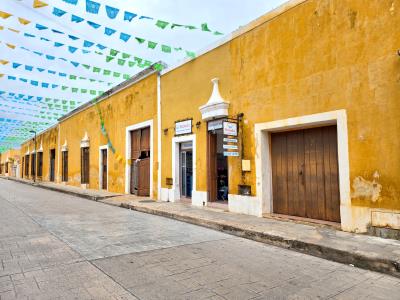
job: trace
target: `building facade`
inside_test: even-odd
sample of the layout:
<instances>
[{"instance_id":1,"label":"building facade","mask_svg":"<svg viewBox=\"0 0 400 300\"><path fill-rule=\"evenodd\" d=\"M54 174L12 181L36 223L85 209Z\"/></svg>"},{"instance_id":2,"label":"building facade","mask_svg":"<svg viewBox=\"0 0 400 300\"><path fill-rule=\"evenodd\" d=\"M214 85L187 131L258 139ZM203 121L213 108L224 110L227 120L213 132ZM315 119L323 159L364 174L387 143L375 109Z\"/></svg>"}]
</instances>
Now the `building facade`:
<instances>
[{"instance_id":1,"label":"building facade","mask_svg":"<svg viewBox=\"0 0 400 300\"><path fill-rule=\"evenodd\" d=\"M388 1L316 0L293 0L272 11L199 54L197 58L166 69L159 73L150 68L109 91L92 103L79 108L59 120L59 124L37 137L43 152L43 179L89 188L148 196L163 201L185 201L197 206L220 205L232 212L254 215L260 217L272 215L301 218L318 222L339 224L344 231L365 232L370 227L400 228L400 141L398 134L400 127L399 83L400 61L397 51L399 47L400 1ZM30 141L22 145L21 155L25 169L32 165L33 145ZM31 172L21 172L29 177Z\"/></svg>"},{"instance_id":2,"label":"building facade","mask_svg":"<svg viewBox=\"0 0 400 300\"><path fill-rule=\"evenodd\" d=\"M19 177L20 169L20 150L18 149L14 149L3 152L0 157L0 174L4 176L11 177Z\"/></svg>"}]
</instances>

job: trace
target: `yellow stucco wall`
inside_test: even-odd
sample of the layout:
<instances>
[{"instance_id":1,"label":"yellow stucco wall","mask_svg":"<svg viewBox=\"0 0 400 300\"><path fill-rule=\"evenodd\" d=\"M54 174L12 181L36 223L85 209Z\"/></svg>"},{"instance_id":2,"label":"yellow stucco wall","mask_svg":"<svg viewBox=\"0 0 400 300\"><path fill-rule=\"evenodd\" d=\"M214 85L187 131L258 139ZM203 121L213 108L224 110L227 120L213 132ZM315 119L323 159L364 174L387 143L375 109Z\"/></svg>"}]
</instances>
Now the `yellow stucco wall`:
<instances>
[{"instance_id":1,"label":"yellow stucco wall","mask_svg":"<svg viewBox=\"0 0 400 300\"><path fill-rule=\"evenodd\" d=\"M369 0L367 5L364 0L309 0L295 6L280 15L266 16L262 24L227 43L161 76L162 120L162 129L171 128L162 138L162 187L167 188L166 177L171 177L171 144L174 133L173 129L175 120L193 118L193 124L202 119L198 108L208 101L212 88L210 80L215 77L220 77L220 90L223 97L230 102L229 115L244 112L244 157L251 160L251 172L245 175L244 183L251 185L253 195L255 191L255 147L254 124L293 117L343 109L347 110L348 122L350 173L350 181L352 185L352 206L375 207L400 210L400 138L400 87L399 83L400 59L396 53L400 43L400 0ZM206 192L206 125L204 121L198 131L194 126L197 142L197 190ZM230 182L230 193L237 194L237 185L241 182L240 159L231 158L229 162ZM362 193L357 185L359 178L365 179L366 188L375 189L381 185L378 198L371 197L369 191Z\"/></svg>"},{"instance_id":2,"label":"yellow stucco wall","mask_svg":"<svg viewBox=\"0 0 400 300\"><path fill-rule=\"evenodd\" d=\"M157 78L157 74L153 74L149 76L101 101L99 104L104 120L105 126L116 152L114 155L110 149L108 151L108 190L112 192L125 193L125 167L127 163L125 159L126 133L126 127L146 121L153 120L153 167L155 171L153 173L153 195L157 197ZM99 147L107 144L107 140L101 131L99 115L95 106L91 106L60 122L60 144L63 145L66 141L68 148L68 170L69 176L67 184L77 186L81 186L81 172L80 143L86 133L90 140L90 169L89 188L95 189L99 189ZM117 155L121 155L124 159L123 161L117 161ZM60 169L60 181L61 179L61 167Z\"/></svg>"},{"instance_id":3,"label":"yellow stucco wall","mask_svg":"<svg viewBox=\"0 0 400 300\"><path fill-rule=\"evenodd\" d=\"M57 151L58 147L58 124L41 133L37 134L37 139L36 146L38 152L42 150L43 156L43 162L42 177L36 179L44 181L49 181L50 177L50 150L54 148L56 153L55 166L55 176L57 176L58 162L58 155ZM26 157L25 156L27 152L32 153L36 147L32 138L21 145L20 153L21 161L20 159L22 165L22 157ZM27 178L32 178L31 173L31 159L30 157L29 166L29 177ZM25 166L21 165L20 174L25 171ZM24 172L23 177L26 178Z\"/></svg>"}]
</instances>

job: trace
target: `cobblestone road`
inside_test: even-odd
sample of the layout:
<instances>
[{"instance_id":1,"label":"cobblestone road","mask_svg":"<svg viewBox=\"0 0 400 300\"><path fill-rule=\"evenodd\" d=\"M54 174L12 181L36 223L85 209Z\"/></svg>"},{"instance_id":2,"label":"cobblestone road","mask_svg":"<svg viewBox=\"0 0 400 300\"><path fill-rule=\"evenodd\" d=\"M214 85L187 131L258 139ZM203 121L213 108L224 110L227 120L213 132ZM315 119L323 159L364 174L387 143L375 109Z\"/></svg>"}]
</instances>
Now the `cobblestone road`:
<instances>
[{"instance_id":1,"label":"cobblestone road","mask_svg":"<svg viewBox=\"0 0 400 300\"><path fill-rule=\"evenodd\" d=\"M400 279L335 263L283 249L231 236L203 228L160 217L144 214L0 179L0 299L245 299L400 299Z\"/></svg>"}]
</instances>

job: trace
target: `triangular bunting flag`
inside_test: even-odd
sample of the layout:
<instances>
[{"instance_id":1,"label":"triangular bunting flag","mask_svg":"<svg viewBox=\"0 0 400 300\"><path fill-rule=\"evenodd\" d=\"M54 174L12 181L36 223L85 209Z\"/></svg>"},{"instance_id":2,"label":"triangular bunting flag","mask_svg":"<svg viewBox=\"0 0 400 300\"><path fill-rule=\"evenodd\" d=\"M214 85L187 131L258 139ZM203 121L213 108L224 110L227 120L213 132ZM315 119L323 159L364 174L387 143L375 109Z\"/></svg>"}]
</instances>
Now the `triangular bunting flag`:
<instances>
[{"instance_id":1,"label":"triangular bunting flag","mask_svg":"<svg viewBox=\"0 0 400 300\"><path fill-rule=\"evenodd\" d=\"M165 29L169 24L170 23L165 21L159 20L156 22L156 26L162 29Z\"/></svg>"},{"instance_id":2,"label":"triangular bunting flag","mask_svg":"<svg viewBox=\"0 0 400 300\"><path fill-rule=\"evenodd\" d=\"M38 0L34 0L33 3L33 8L39 8L43 7L48 6L48 4L42 1Z\"/></svg>"},{"instance_id":3,"label":"triangular bunting flag","mask_svg":"<svg viewBox=\"0 0 400 300\"><path fill-rule=\"evenodd\" d=\"M6 19L11 16L13 16L11 14L1 11L0 12L0 17L4 19Z\"/></svg>"},{"instance_id":4,"label":"triangular bunting flag","mask_svg":"<svg viewBox=\"0 0 400 300\"><path fill-rule=\"evenodd\" d=\"M18 18L19 23L23 25L26 25L30 23L30 21L23 18Z\"/></svg>"}]
</instances>

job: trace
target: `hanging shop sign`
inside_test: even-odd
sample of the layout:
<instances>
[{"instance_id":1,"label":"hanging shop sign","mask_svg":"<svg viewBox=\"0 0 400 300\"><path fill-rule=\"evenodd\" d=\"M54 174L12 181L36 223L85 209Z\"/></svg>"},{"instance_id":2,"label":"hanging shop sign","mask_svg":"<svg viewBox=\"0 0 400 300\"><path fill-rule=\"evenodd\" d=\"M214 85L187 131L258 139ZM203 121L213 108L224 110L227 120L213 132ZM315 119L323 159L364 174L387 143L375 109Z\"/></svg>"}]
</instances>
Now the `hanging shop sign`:
<instances>
[{"instance_id":1,"label":"hanging shop sign","mask_svg":"<svg viewBox=\"0 0 400 300\"><path fill-rule=\"evenodd\" d=\"M239 156L239 152L224 152L224 156L229 157L237 157Z\"/></svg>"},{"instance_id":2,"label":"hanging shop sign","mask_svg":"<svg viewBox=\"0 0 400 300\"><path fill-rule=\"evenodd\" d=\"M212 131L220 129L224 128L223 127L223 120L216 120L208 122L208 131Z\"/></svg>"},{"instance_id":3,"label":"hanging shop sign","mask_svg":"<svg viewBox=\"0 0 400 300\"><path fill-rule=\"evenodd\" d=\"M175 134L176 136L179 135L191 134L192 132L192 119L187 119L189 120L180 121L176 122L175 125Z\"/></svg>"},{"instance_id":4,"label":"hanging shop sign","mask_svg":"<svg viewBox=\"0 0 400 300\"><path fill-rule=\"evenodd\" d=\"M223 149L232 150L238 150L238 146L237 145L229 144L224 144L223 147Z\"/></svg>"},{"instance_id":5,"label":"hanging shop sign","mask_svg":"<svg viewBox=\"0 0 400 300\"><path fill-rule=\"evenodd\" d=\"M223 141L225 143L236 143L239 141L237 139L231 138L224 138Z\"/></svg>"},{"instance_id":6,"label":"hanging shop sign","mask_svg":"<svg viewBox=\"0 0 400 300\"><path fill-rule=\"evenodd\" d=\"M238 127L236 122L223 121L223 134L227 136L237 136L238 134Z\"/></svg>"}]
</instances>

